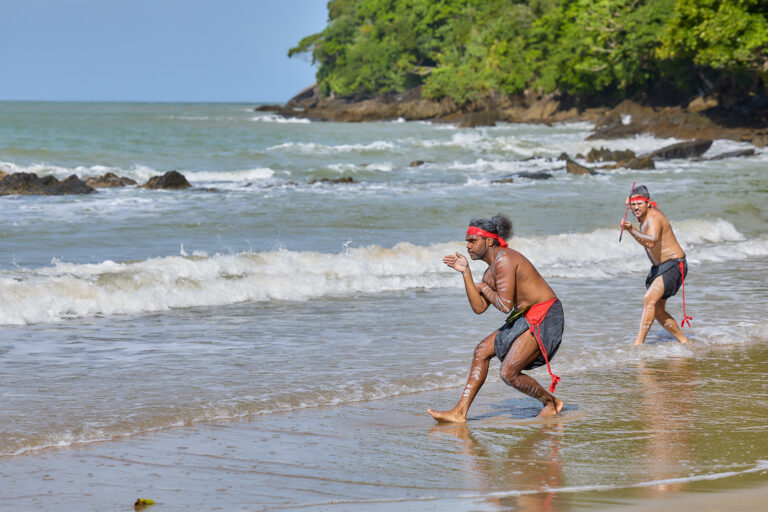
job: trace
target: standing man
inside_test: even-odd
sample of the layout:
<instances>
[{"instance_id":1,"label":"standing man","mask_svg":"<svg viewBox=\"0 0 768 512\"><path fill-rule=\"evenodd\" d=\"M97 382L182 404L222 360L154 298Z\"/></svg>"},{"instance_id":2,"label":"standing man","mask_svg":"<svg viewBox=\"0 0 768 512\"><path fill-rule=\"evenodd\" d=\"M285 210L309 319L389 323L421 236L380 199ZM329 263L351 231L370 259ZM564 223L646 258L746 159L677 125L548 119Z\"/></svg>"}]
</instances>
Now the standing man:
<instances>
[{"instance_id":1,"label":"standing man","mask_svg":"<svg viewBox=\"0 0 768 512\"><path fill-rule=\"evenodd\" d=\"M500 373L503 382L543 403L543 407L538 416L552 416L560 412L564 403L552 395L559 378L550 371L549 362L560 346L564 325L564 315L561 303L553 291L527 258L509 247L505 240L511 235L512 223L506 216L498 214L489 219L472 219L466 234L467 252L473 260L482 260L489 264L480 283L475 283L466 258L458 253L443 257L444 264L461 273L470 306L475 313L481 314L491 305L508 316L505 324L485 338L476 346L466 386L456 406L448 411L427 410L437 422L465 422L468 409L486 379L490 361L496 355L502 363ZM547 364L553 382L548 392L533 378L520 372Z\"/></svg>"},{"instance_id":2,"label":"standing man","mask_svg":"<svg viewBox=\"0 0 768 512\"><path fill-rule=\"evenodd\" d=\"M639 222L639 229L635 229L630 221L622 220L622 227L639 243L644 247L652 265L646 280L647 291L644 297L644 306L639 330L634 345L643 344L654 318L681 343L687 343L688 339L677 325L676 321L665 309L666 299L676 294L679 288L683 286L683 319L681 326L693 318L685 315L684 279L687 274L687 264L684 252L676 239L669 221L650 199L648 189L642 185L634 188L628 200L630 208Z\"/></svg>"}]
</instances>

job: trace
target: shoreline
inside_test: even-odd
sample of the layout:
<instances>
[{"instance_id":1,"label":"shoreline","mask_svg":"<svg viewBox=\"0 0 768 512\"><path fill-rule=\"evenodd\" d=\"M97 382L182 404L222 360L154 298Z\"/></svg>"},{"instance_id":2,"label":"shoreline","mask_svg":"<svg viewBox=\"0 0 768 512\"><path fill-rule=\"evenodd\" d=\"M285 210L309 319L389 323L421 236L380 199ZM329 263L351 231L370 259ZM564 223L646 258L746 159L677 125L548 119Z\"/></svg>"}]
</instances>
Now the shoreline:
<instances>
[{"instance_id":1,"label":"shoreline","mask_svg":"<svg viewBox=\"0 0 768 512\"><path fill-rule=\"evenodd\" d=\"M568 122L588 122L596 124L591 139L612 139L650 133L656 137L700 140L707 139L726 139L751 143L760 148L768 146L768 110L762 108L761 98L725 107L719 104L716 98L699 96L691 99L687 104L656 106L628 100L612 105L585 107L572 106L568 100L555 95L509 97L497 94L488 96L459 105L448 98L437 100L422 98L420 86L402 93L383 94L372 98L323 98L315 84L300 92L284 105L263 105L253 110L275 112L285 117L304 118L319 121L352 122L390 121L401 119L408 121L429 121L439 123L456 123L461 127L493 126L498 122L544 124Z\"/></svg>"},{"instance_id":2,"label":"shoreline","mask_svg":"<svg viewBox=\"0 0 768 512\"><path fill-rule=\"evenodd\" d=\"M404 510L432 511L505 510L633 511L654 510L674 512L729 511L736 502L742 511L760 510L768 496L768 468L764 462L697 466L696 473L686 476L675 462L697 446L676 447L677 434L671 432L655 442L676 452L668 455L650 447L649 455L662 458L662 464L633 457L610 461L612 450L605 447L626 438L626 433L604 430L607 438L589 442L602 446L598 452L583 450L579 430L604 429L616 421L605 417L606 405L595 401L589 388L589 374L569 382L566 409L560 416L541 420L532 417L538 405L491 377L471 410L468 424L438 424L426 413L426 407L451 404L459 390L450 388L335 406L325 406L165 429L111 441L54 449L0 458L0 471L9 490L3 503L8 511L77 507L83 510L127 509L139 498L149 498L166 510L204 508L230 510L389 510L394 506ZM664 436L663 424L649 426ZM614 377L621 381L634 370L628 371Z\"/></svg>"}]
</instances>

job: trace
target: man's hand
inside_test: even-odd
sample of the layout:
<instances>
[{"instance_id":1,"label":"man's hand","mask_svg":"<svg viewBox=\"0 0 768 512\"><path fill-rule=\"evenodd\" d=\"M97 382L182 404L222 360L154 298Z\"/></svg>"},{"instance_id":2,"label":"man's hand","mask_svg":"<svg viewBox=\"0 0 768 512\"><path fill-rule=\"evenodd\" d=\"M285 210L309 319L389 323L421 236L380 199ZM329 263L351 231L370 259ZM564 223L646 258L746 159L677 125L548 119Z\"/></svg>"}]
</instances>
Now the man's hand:
<instances>
[{"instance_id":1,"label":"man's hand","mask_svg":"<svg viewBox=\"0 0 768 512\"><path fill-rule=\"evenodd\" d=\"M447 255L443 258L443 262L448 266L459 272L464 273L469 269L467 258L457 252L455 255Z\"/></svg>"},{"instance_id":2,"label":"man's hand","mask_svg":"<svg viewBox=\"0 0 768 512\"><path fill-rule=\"evenodd\" d=\"M627 220L623 220L620 224L623 228L623 229L627 231L631 231L633 228L633 226L631 222Z\"/></svg>"}]
</instances>

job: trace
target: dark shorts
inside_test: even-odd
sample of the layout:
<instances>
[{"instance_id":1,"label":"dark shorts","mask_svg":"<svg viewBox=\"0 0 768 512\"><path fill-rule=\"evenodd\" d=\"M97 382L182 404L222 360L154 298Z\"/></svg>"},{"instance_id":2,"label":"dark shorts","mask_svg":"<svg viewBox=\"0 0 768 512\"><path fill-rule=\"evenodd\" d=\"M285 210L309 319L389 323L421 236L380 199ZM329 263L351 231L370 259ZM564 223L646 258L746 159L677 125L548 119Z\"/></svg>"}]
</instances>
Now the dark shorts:
<instances>
[{"instance_id":1,"label":"dark shorts","mask_svg":"<svg viewBox=\"0 0 768 512\"><path fill-rule=\"evenodd\" d=\"M676 294L680 287L685 276L687 276L688 266L685 258L678 258L665 261L657 266L652 266L646 279L646 288L648 289L652 283L658 276L662 276L664 287L664 292L661 299L666 299ZM680 260L683 262L684 270L684 274L681 276L679 265Z\"/></svg>"},{"instance_id":2,"label":"dark shorts","mask_svg":"<svg viewBox=\"0 0 768 512\"><path fill-rule=\"evenodd\" d=\"M547 353L550 362L558 350L561 343L564 329L564 312L559 299L552 304L539 328L543 345ZM530 330L530 326L524 315L520 315L511 322L507 322L500 328L495 339L495 353L499 360L503 361L515 340L525 332ZM536 360L524 369L526 370L536 368L546 364L544 357L540 354Z\"/></svg>"}]
</instances>

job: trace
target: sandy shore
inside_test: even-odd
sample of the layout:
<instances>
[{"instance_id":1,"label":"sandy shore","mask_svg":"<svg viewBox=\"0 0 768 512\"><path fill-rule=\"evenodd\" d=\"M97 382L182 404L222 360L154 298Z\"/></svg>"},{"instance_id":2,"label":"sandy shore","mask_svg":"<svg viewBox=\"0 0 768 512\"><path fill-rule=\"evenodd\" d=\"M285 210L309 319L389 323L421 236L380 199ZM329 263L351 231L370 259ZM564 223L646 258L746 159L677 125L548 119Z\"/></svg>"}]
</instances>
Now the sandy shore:
<instances>
[{"instance_id":1,"label":"sandy shore","mask_svg":"<svg viewBox=\"0 0 768 512\"><path fill-rule=\"evenodd\" d=\"M246 420L176 428L92 445L49 450L0 460L5 510L130 510L138 497L156 500L153 510L457 510L629 510L712 511L763 510L768 496L768 465L757 460L750 463L724 461L711 444L713 439L697 432L681 438L677 429L659 437L664 425L609 417L609 405L588 375L565 381L562 396L569 401L562 416L542 421L530 418L537 412L537 402L509 390L493 375L474 405L467 425L437 425L425 411L429 407L449 407L460 390L453 389L406 395L395 398L252 417ZM626 369L611 377L623 382L638 369Z\"/></svg>"}]
</instances>

